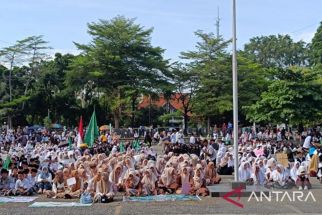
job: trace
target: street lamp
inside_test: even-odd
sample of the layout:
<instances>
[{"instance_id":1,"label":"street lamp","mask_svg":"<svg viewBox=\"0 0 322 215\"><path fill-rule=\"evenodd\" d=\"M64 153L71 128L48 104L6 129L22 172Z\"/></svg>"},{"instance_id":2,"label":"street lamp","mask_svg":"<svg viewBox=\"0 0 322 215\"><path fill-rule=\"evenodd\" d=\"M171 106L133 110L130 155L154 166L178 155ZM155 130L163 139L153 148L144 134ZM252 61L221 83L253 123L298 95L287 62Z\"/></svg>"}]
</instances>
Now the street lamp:
<instances>
[{"instance_id":1,"label":"street lamp","mask_svg":"<svg viewBox=\"0 0 322 215\"><path fill-rule=\"evenodd\" d=\"M232 61L232 66L233 86L233 131L234 139L233 137L234 147L234 178L235 182L239 182L238 171L238 88L237 67L237 63L236 42L236 0L233 0L233 17L232 32L233 36L232 43L233 48Z\"/></svg>"}]
</instances>

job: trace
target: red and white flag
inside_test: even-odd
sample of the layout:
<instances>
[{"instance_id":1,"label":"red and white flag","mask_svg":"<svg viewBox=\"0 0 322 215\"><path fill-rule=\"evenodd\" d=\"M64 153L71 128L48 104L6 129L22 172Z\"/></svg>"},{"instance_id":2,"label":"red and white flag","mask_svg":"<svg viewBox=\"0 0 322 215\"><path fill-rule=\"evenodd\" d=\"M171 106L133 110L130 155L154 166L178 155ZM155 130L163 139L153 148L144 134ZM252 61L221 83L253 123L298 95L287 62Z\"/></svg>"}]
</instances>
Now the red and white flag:
<instances>
[{"instance_id":1,"label":"red and white flag","mask_svg":"<svg viewBox=\"0 0 322 215\"><path fill-rule=\"evenodd\" d=\"M84 133L83 132L83 120L81 115L79 124L78 128L77 143L77 147L80 147L80 144L84 143L83 142Z\"/></svg>"}]
</instances>

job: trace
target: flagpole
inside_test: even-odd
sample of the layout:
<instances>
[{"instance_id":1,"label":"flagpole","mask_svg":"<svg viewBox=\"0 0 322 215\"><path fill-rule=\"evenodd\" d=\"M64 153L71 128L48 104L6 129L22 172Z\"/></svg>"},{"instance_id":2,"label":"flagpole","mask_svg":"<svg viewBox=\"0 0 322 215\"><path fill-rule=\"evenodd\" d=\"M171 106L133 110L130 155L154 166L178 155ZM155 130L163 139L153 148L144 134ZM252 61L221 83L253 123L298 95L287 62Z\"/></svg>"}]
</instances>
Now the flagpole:
<instances>
[{"instance_id":1,"label":"flagpole","mask_svg":"<svg viewBox=\"0 0 322 215\"><path fill-rule=\"evenodd\" d=\"M238 171L238 120L238 87L237 68L237 64L236 43L236 0L233 0L233 22L232 26L233 38L232 43L233 47L232 60L232 66L233 86L233 129L234 155L234 178L235 182L239 182Z\"/></svg>"}]
</instances>

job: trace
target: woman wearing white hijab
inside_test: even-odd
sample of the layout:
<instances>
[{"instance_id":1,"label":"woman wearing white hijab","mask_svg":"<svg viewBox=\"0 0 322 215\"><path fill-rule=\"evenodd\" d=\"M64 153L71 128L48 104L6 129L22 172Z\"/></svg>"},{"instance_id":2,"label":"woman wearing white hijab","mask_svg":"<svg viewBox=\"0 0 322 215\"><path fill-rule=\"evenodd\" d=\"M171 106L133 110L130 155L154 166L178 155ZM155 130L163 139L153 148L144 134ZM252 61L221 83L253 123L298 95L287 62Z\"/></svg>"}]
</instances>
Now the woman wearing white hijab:
<instances>
[{"instance_id":1,"label":"woman wearing white hijab","mask_svg":"<svg viewBox=\"0 0 322 215\"><path fill-rule=\"evenodd\" d=\"M130 196L139 196L141 195L142 187L141 189L140 179L136 174L134 169L129 169L125 175L124 180L125 180L124 185L126 193L125 195Z\"/></svg>"},{"instance_id":2,"label":"woman wearing white hijab","mask_svg":"<svg viewBox=\"0 0 322 215\"><path fill-rule=\"evenodd\" d=\"M109 180L109 173L105 171L101 168L99 168L96 176L95 175L91 184L92 186L92 190L94 190L94 202L100 202L102 197L105 196L107 197L109 202L113 200L114 195L112 183Z\"/></svg>"},{"instance_id":3,"label":"woman wearing white hijab","mask_svg":"<svg viewBox=\"0 0 322 215\"><path fill-rule=\"evenodd\" d=\"M255 184L260 185L264 185L265 181L265 173L263 169L258 165L260 164L255 163L254 166L253 173L252 171L252 176L251 176L253 179Z\"/></svg>"},{"instance_id":4,"label":"woman wearing white hijab","mask_svg":"<svg viewBox=\"0 0 322 215\"><path fill-rule=\"evenodd\" d=\"M206 182L203 171L202 166L199 164L198 163L194 172L193 181L193 190L196 195L200 195L205 196L208 194L208 189L206 187Z\"/></svg>"},{"instance_id":5,"label":"woman wearing white hijab","mask_svg":"<svg viewBox=\"0 0 322 215\"><path fill-rule=\"evenodd\" d=\"M243 182L246 182L248 186L249 185L251 185L255 182L253 182L253 178L251 177L252 173L252 171L249 163L247 162L243 162L240 166L238 170L239 172L239 180Z\"/></svg>"},{"instance_id":6,"label":"woman wearing white hijab","mask_svg":"<svg viewBox=\"0 0 322 215\"><path fill-rule=\"evenodd\" d=\"M190 194L192 185L192 176L190 168L191 167L185 166L184 165L181 169L180 173L178 179L179 177L178 184L179 182L179 187L176 192L178 194Z\"/></svg>"},{"instance_id":7,"label":"woman wearing white hijab","mask_svg":"<svg viewBox=\"0 0 322 215\"><path fill-rule=\"evenodd\" d=\"M300 162L296 161L293 166L290 172L291 179L295 182L296 182L297 178L297 176L298 170L300 166Z\"/></svg>"},{"instance_id":8,"label":"woman wearing white hijab","mask_svg":"<svg viewBox=\"0 0 322 215\"><path fill-rule=\"evenodd\" d=\"M159 187L164 188L166 189L168 193L171 193L178 188L176 173L174 168L170 166L171 167L166 167L160 178L159 185Z\"/></svg>"},{"instance_id":9,"label":"woman wearing white hijab","mask_svg":"<svg viewBox=\"0 0 322 215\"><path fill-rule=\"evenodd\" d=\"M283 166L280 164L278 164L276 168L272 173L272 177L274 184L273 182L273 187L276 188L288 189L294 186L292 182L288 177L285 171Z\"/></svg>"},{"instance_id":10,"label":"woman wearing white hijab","mask_svg":"<svg viewBox=\"0 0 322 215\"><path fill-rule=\"evenodd\" d=\"M143 195L157 195L156 183L157 179L153 173L152 173L151 169L147 168L144 171L142 180L141 181L142 187L142 191Z\"/></svg>"}]
</instances>

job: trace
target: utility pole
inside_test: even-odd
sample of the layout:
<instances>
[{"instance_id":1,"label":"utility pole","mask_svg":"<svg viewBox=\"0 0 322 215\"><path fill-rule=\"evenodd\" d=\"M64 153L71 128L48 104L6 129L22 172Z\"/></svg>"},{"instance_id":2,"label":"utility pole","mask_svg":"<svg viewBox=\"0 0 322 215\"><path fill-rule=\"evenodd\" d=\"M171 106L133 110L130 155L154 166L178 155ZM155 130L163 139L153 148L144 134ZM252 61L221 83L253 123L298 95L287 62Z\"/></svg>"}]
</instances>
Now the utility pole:
<instances>
[{"instance_id":1,"label":"utility pole","mask_svg":"<svg viewBox=\"0 0 322 215\"><path fill-rule=\"evenodd\" d=\"M237 63L236 42L236 0L233 0L233 17L232 30L233 36L232 45L233 43L232 66L233 86L233 132L234 152L234 178L235 182L239 182L238 171L238 120L238 86L237 67Z\"/></svg>"},{"instance_id":2,"label":"utility pole","mask_svg":"<svg viewBox=\"0 0 322 215\"><path fill-rule=\"evenodd\" d=\"M217 13L216 28L216 32L217 34L216 33L217 39L220 37L220 24L219 9L219 5L217 8Z\"/></svg>"}]
</instances>

